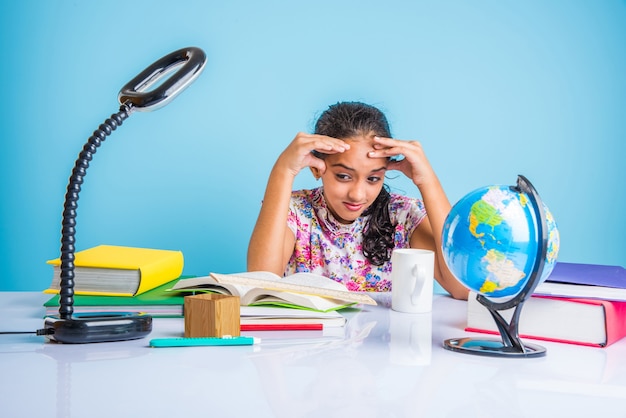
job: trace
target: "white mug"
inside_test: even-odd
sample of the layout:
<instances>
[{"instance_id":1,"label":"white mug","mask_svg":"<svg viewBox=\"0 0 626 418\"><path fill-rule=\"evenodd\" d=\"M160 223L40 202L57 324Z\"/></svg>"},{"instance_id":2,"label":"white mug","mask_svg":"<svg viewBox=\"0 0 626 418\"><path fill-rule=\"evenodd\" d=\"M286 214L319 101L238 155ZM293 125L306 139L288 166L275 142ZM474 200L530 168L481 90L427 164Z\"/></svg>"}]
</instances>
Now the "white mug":
<instances>
[{"instance_id":1,"label":"white mug","mask_svg":"<svg viewBox=\"0 0 626 418\"><path fill-rule=\"evenodd\" d=\"M434 252L430 250L416 249L397 249L393 251L391 260L392 262L391 281L392 289L392 309L399 312L412 313L423 313L432 311L432 306L434 279Z\"/></svg>"}]
</instances>

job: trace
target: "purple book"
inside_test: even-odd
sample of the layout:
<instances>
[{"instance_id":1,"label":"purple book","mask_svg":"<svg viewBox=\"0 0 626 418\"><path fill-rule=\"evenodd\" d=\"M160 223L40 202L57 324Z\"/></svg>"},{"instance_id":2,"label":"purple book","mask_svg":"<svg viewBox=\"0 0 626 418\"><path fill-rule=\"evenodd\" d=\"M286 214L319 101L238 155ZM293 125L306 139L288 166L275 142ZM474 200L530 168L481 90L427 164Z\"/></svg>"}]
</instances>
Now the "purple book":
<instances>
[{"instance_id":1,"label":"purple book","mask_svg":"<svg viewBox=\"0 0 626 418\"><path fill-rule=\"evenodd\" d=\"M626 268L619 266L600 265L557 262L553 270L546 280L548 282L552 282L573 284L599 286L626 289Z\"/></svg>"}]
</instances>

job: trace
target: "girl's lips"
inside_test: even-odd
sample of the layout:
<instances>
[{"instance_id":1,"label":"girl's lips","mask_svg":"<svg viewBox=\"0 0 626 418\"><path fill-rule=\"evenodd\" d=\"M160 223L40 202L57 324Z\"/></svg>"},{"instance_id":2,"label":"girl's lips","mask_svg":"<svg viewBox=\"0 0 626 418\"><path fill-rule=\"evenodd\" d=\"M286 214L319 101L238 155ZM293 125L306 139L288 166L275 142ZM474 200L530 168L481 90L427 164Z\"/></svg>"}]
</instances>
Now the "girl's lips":
<instances>
[{"instance_id":1,"label":"girl's lips","mask_svg":"<svg viewBox=\"0 0 626 418\"><path fill-rule=\"evenodd\" d=\"M344 205L348 210L353 211L359 211L363 206L363 204L356 204L352 203L344 202Z\"/></svg>"}]
</instances>

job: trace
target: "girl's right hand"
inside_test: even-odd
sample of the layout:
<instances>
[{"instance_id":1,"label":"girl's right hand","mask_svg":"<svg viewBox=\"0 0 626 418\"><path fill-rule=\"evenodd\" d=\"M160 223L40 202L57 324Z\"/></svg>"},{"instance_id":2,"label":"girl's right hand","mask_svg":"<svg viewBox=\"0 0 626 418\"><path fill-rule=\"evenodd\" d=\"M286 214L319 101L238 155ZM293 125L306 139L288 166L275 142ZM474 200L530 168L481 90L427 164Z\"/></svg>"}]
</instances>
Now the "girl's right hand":
<instances>
[{"instance_id":1,"label":"girl's right hand","mask_svg":"<svg viewBox=\"0 0 626 418\"><path fill-rule=\"evenodd\" d=\"M316 157L312 151L316 151L322 154L333 154L343 152L351 147L347 143L339 139L321 135L299 132L293 140L277 159L276 166L281 167L287 170L295 177L303 168L308 167L319 169L320 174L324 173L326 169L326 165L323 159Z\"/></svg>"}]
</instances>

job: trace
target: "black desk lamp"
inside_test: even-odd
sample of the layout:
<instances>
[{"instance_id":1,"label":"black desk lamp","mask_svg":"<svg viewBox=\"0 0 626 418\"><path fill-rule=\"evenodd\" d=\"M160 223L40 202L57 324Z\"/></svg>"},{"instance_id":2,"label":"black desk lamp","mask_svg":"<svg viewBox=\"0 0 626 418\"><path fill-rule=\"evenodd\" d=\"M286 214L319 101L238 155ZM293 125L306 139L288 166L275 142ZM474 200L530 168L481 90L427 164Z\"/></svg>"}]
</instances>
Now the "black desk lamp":
<instances>
[{"instance_id":1,"label":"black desk lamp","mask_svg":"<svg viewBox=\"0 0 626 418\"><path fill-rule=\"evenodd\" d=\"M65 198L62 224L59 309L59 315L45 318L43 333L49 340L64 343L89 343L127 340L141 338L150 333L152 328L152 318L148 315L121 312L117 313L73 314L74 290L75 231L77 202L85 174L90 162L101 143L134 111L150 111L155 110L167 104L199 76L206 61L206 55L200 48L188 47L171 53L163 57L148 67L123 87L118 96L121 105L119 111L104 122L90 137L80 153L70 177ZM151 90L146 90L158 82L162 83Z\"/></svg>"}]
</instances>

